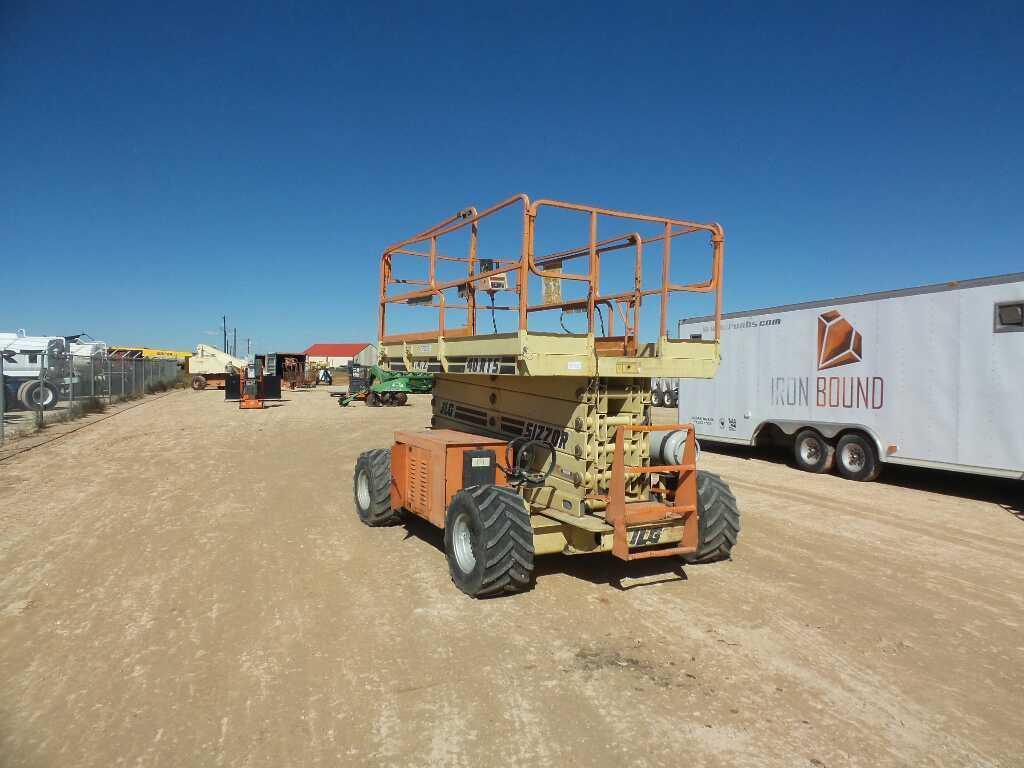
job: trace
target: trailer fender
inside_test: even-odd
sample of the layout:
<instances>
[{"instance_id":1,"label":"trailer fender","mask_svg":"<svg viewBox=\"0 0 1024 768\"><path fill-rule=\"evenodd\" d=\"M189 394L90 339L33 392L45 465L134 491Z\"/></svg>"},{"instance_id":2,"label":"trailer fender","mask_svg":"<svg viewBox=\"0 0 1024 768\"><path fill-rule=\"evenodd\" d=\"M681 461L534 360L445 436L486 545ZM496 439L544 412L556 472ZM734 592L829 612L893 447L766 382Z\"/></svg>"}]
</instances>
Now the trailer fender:
<instances>
[{"instance_id":1,"label":"trailer fender","mask_svg":"<svg viewBox=\"0 0 1024 768\"><path fill-rule=\"evenodd\" d=\"M767 420L760 423L755 430L751 438L751 445L756 445L759 436L766 427L773 426L777 428L789 437L794 437L801 430L805 428L813 428L826 438L835 441L845 433L854 431L864 434L873 442L878 457L881 462L886 461L886 454L881 439L873 430L861 424L851 423L807 421L775 420Z\"/></svg>"}]
</instances>

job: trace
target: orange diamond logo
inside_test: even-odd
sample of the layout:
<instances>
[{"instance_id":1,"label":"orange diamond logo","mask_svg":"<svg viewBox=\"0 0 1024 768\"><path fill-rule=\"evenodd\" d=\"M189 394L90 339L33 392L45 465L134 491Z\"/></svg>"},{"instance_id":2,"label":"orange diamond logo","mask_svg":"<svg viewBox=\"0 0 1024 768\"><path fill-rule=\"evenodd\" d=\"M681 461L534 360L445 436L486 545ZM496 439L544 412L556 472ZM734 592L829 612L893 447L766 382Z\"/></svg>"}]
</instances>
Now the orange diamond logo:
<instances>
[{"instance_id":1,"label":"orange diamond logo","mask_svg":"<svg viewBox=\"0 0 1024 768\"><path fill-rule=\"evenodd\" d=\"M824 370L862 361L862 336L838 310L821 313L818 318L818 370Z\"/></svg>"}]
</instances>

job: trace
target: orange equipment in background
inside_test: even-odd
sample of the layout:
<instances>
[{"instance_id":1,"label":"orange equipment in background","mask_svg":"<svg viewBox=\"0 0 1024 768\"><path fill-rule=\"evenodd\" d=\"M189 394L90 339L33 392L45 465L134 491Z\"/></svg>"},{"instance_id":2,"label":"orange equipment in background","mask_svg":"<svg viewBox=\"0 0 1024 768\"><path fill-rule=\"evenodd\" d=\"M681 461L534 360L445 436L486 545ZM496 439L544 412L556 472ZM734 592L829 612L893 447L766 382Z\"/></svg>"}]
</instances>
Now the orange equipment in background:
<instances>
[{"instance_id":1,"label":"orange equipment in background","mask_svg":"<svg viewBox=\"0 0 1024 768\"><path fill-rule=\"evenodd\" d=\"M263 394L263 368L256 362L248 362L242 370L240 386L239 409L264 409Z\"/></svg>"}]
</instances>

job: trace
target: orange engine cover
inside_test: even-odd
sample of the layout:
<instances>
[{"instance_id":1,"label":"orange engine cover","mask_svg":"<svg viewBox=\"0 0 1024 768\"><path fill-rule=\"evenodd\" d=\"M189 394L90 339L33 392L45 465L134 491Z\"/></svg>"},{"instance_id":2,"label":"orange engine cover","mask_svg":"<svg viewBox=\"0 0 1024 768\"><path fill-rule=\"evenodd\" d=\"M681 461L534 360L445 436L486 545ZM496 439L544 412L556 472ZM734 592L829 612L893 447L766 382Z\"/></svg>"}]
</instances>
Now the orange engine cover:
<instances>
[{"instance_id":1,"label":"orange engine cover","mask_svg":"<svg viewBox=\"0 0 1024 768\"><path fill-rule=\"evenodd\" d=\"M494 451L497 465L504 462L507 441L446 429L436 430L400 431L395 433L391 464L392 478L391 500L392 508L404 508L443 529L446 509L455 493L462 489L463 453L487 448ZM495 474L495 485L507 485L507 479L499 465Z\"/></svg>"}]
</instances>

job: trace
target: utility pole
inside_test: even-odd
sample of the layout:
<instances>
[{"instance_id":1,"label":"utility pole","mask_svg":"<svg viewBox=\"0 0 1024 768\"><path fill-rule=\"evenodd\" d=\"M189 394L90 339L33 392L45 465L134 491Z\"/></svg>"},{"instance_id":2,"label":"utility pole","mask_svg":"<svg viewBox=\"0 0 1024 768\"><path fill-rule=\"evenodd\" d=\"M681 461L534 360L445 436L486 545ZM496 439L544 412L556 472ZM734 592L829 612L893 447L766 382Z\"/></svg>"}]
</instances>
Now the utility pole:
<instances>
[{"instance_id":1,"label":"utility pole","mask_svg":"<svg viewBox=\"0 0 1024 768\"><path fill-rule=\"evenodd\" d=\"M247 358L251 357L251 338L247 338L246 341Z\"/></svg>"},{"instance_id":2,"label":"utility pole","mask_svg":"<svg viewBox=\"0 0 1024 768\"><path fill-rule=\"evenodd\" d=\"M233 328L233 337L232 350L231 354L234 356L237 356L237 328Z\"/></svg>"},{"instance_id":3,"label":"utility pole","mask_svg":"<svg viewBox=\"0 0 1024 768\"><path fill-rule=\"evenodd\" d=\"M227 337L226 324L226 316L222 316L222 327L223 343L222 348L223 352L228 353Z\"/></svg>"}]
</instances>

